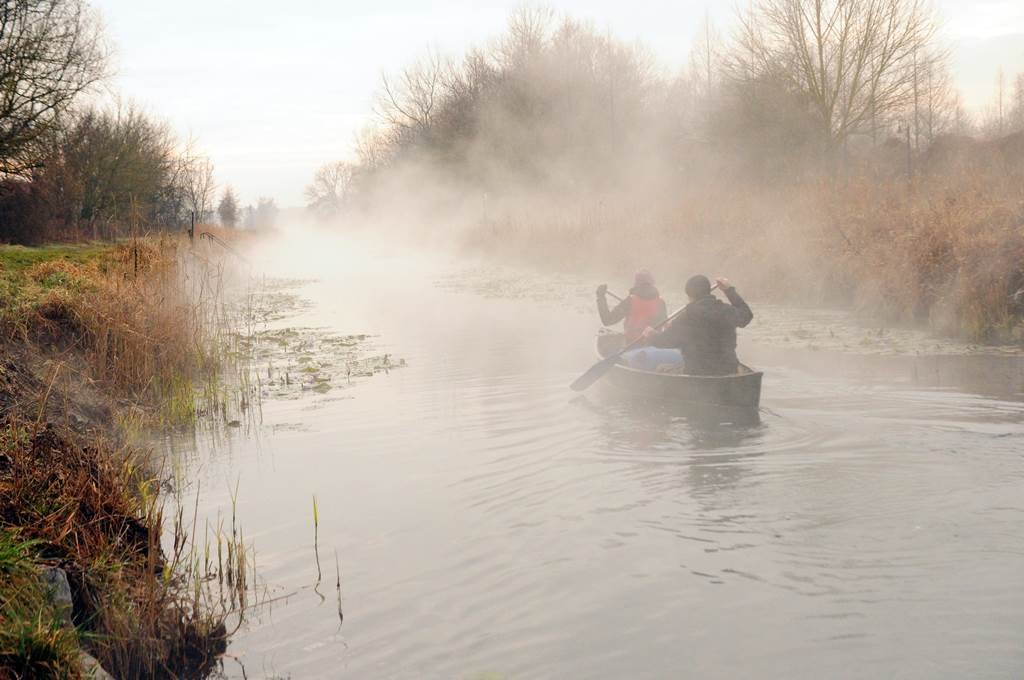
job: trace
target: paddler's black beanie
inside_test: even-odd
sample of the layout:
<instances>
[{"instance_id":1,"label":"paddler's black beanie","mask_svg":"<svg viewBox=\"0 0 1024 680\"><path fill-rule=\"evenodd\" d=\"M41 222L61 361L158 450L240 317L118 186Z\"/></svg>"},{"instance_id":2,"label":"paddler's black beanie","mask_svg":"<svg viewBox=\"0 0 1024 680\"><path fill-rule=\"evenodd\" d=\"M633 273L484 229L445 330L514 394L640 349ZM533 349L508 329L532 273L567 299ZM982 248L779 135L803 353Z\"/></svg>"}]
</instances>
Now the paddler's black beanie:
<instances>
[{"instance_id":1,"label":"paddler's black beanie","mask_svg":"<svg viewBox=\"0 0 1024 680\"><path fill-rule=\"evenodd\" d=\"M707 296L711 293L711 285L709 279L703 275L695 275L688 280L685 287L685 291L690 298L694 300Z\"/></svg>"}]
</instances>

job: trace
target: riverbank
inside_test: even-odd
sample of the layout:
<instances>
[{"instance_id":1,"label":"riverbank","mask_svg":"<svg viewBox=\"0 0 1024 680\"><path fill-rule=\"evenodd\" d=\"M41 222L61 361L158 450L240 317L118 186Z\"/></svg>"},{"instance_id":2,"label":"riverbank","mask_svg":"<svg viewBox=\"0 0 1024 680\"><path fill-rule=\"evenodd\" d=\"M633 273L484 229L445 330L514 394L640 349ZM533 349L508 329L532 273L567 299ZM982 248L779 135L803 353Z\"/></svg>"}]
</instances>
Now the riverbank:
<instances>
[{"instance_id":1,"label":"riverbank","mask_svg":"<svg viewBox=\"0 0 1024 680\"><path fill-rule=\"evenodd\" d=\"M0 570L5 574L0 584L0 677L80 677L96 662L115 677L203 677L227 646L223 614L207 604L188 552L196 549L177 516L172 554L162 549L164 480L145 452L126 443L125 427L141 422L183 422L194 415L193 379L214 368L216 339L210 337L208 303L193 288L216 290L210 284L217 271L202 273L198 267L185 277L181 268L193 266L179 237L157 237L110 245L50 246L39 248L0 246L0 326L4 359L0 367Z\"/></svg>"}]
</instances>

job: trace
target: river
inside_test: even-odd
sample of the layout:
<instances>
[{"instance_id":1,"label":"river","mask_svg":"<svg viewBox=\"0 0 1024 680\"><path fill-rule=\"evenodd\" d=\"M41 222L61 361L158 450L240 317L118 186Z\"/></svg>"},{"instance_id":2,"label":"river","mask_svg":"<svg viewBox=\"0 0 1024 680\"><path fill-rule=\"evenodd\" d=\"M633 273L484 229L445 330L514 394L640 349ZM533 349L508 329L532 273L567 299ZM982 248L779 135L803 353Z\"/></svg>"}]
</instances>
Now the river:
<instances>
[{"instance_id":1,"label":"river","mask_svg":"<svg viewBox=\"0 0 1024 680\"><path fill-rule=\"evenodd\" d=\"M238 488L236 513L255 552L261 605L247 612L223 666L228 677L466 678L1020 678L1024 671L1024 358L1011 352L982 352L908 331L875 331L836 313L753 305L756 320L740 337L740 358L765 372L760 422L740 424L636 402L603 387L578 397L566 385L593 362L592 284L567 276L542 277L504 268L357 246L341 241L277 244L254 256L256 270L291 279L286 290L299 303L264 328L366 336L366 352L388 355L392 369L361 377L335 375L319 389L280 391L262 385L259 409L239 426L160 434L153 443L182 473L181 499L189 514L198 503L198 527L231 515L234 487ZM314 546L313 497L317 499L320 584Z\"/></svg>"}]
</instances>

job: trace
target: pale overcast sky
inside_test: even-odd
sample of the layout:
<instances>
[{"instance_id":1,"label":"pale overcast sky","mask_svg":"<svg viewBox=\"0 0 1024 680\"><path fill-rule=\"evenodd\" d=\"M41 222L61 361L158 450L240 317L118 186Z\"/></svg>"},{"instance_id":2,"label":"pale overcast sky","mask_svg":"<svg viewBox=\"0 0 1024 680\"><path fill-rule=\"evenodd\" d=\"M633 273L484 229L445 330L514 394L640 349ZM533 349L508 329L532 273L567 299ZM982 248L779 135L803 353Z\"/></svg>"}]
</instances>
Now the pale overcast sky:
<instances>
[{"instance_id":1,"label":"pale overcast sky","mask_svg":"<svg viewBox=\"0 0 1024 680\"><path fill-rule=\"evenodd\" d=\"M499 35L520 0L378 0L374 2L316 0L227 2L211 0L179 0L173 3L144 0L95 0L117 50L115 91L169 122L183 137L191 132L215 163L219 186L233 185L244 202L254 202L258 196L273 196L281 207L302 204L302 191L317 167L329 161L350 157L353 134L371 119L372 100L382 72L397 70L430 48L454 55ZM944 20L944 41L953 48L953 73L969 107L980 109L991 100L998 67L1002 66L1008 75L1024 71L1024 0L940 1L936 3ZM684 0L669 3L643 0L555 0L544 4L559 12L590 20L623 40L637 40L649 46L666 68L682 67L706 11L724 32L729 27L735 2Z\"/></svg>"}]
</instances>

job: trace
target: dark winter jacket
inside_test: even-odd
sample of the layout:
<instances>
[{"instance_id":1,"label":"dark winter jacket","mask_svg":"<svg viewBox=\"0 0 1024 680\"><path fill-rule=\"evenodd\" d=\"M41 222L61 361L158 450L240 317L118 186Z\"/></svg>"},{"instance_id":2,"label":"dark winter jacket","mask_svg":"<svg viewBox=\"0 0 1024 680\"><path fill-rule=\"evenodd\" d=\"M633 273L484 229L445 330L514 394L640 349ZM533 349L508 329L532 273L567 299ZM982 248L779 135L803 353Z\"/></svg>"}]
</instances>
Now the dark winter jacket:
<instances>
[{"instance_id":1,"label":"dark winter jacket","mask_svg":"<svg viewBox=\"0 0 1024 680\"><path fill-rule=\"evenodd\" d=\"M739 361L736 354L736 329L747 326L753 318L752 310L734 288L725 291L731 305L711 295L701 298L690 303L682 313L672 321L664 331L651 338L651 344L656 347L680 349L685 357L686 373L693 375L725 375L737 373Z\"/></svg>"}]
</instances>

